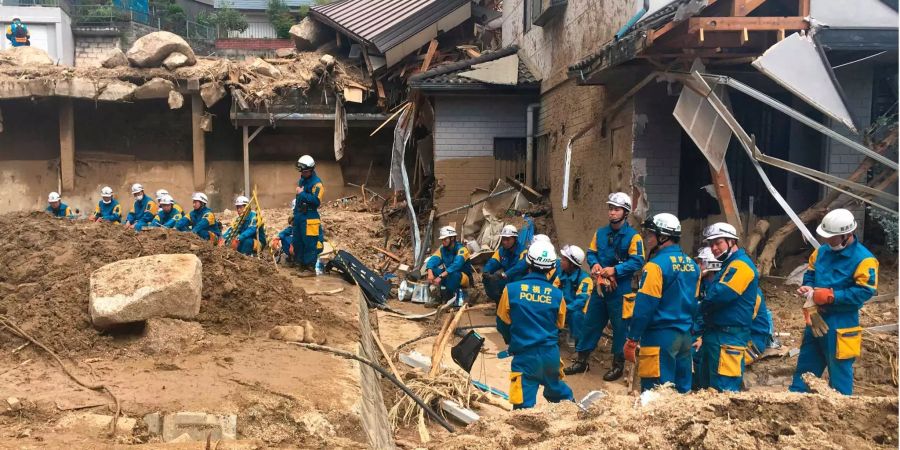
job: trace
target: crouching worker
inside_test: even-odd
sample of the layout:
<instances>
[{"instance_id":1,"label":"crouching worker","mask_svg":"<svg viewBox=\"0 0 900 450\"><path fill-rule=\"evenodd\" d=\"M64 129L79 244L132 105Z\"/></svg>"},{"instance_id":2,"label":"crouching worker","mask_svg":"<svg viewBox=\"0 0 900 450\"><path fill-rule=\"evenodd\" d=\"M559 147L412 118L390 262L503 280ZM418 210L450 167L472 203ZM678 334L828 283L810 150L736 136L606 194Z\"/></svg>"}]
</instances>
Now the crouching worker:
<instances>
[{"instance_id":1,"label":"crouching worker","mask_svg":"<svg viewBox=\"0 0 900 450\"><path fill-rule=\"evenodd\" d=\"M154 217L158 211L158 207L155 201L145 194L143 186L139 182L132 185L131 190L134 200L131 211L127 214L125 227L132 228L138 231L152 223Z\"/></svg>"},{"instance_id":2,"label":"crouching worker","mask_svg":"<svg viewBox=\"0 0 900 450\"><path fill-rule=\"evenodd\" d=\"M494 302L498 302L503 289L507 283L518 280L523 274L519 263L524 257L527 251L518 243L518 231L514 225L507 225L502 228L500 235L500 246L484 266L482 277L486 294Z\"/></svg>"},{"instance_id":3,"label":"crouching worker","mask_svg":"<svg viewBox=\"0 0 900 450\"><path fill-rule=\"evenodd\" d=\"M497 310L497 328L508 346L508 351L513 357L511 365L509 400L516 409L529 408L535 405L538 388L543 385L543 395L550 403L565 400L574 401L573 392L564 381L558 341L559 330L565 325L566 307L562 291L547 281L547 272L555 267L557 258L553 245L547 242L535 242L529 247L526 257L528 274L518 281L507 284L502 294Z\"/></svg>"},{"instance_id":4,"label":"crouching worker","mask_svg":"<svg viewBox=\"0 0 900 450\"><path fill-rule=\"evenodd\" d=\"M569 346L574 348L578 341L583 324L584 314L588 307L588 303L593 291L593 278L581 267L585 259L585 251L576 245L567 245L562 248L560 261L561 269L559 277L559 287L562 291L566 306L566 312Z\"/></svg>"},{"instance_id":5,"label":"crouching worker","mask_svg":"<svg viewBox=\"0 0 900 450\"><path fill-rule=\"evenodd\" d=\"M221 224L217 222L211 209L207 207L208 201L207 197L204 193L198 192L192 196L193 204L193 210L178 221L176 228L179 231L190 231L197 235L202 239L215 243L217 243L221 232Z\"/></svg>"},{"instance_id":6,"label":"crouching worker","mask_svg":"<svg viewBox=\"0 0 900 450\"><path fill-rule=\"evenodd\" d=\"M440 290L440 300L446 301L458 294L461 288L467 288L470 284L472 273L472 267L468 261L469 251L465 246L457 241L457 233L454 227L450 226L440 228L439 237L442 246L427 260L426 266L428 282Z\"/></svg>"},{"instance_id":7,"label":"crouching worker","mask_svg":"<svg viewBox=\"0 0 900 450\"><path fill-rule=\"evenodd\" d=\"M117 223L121 222L121 206L118 201L113 198L113 191L110 186L106 186L101 189L101 199L89 219L91 222L108 222Z\"/></svg>"},{"instance_id":8,"label":"crouching worker","mask_svg":"<svg viewBox=\"0 0 900 450\"><path fill-rule=\"evenodd\" d=\"M160 227L173 229L182 218L183 217L180 211L175 208L176 204L173 198L169 194L164 194L159 197L159 210L158 212L149 226L152 227Z\"/></svg>"},{"instance_id":9,"label":"crouching worker","mask_svg":"<svg viewBox=\"0 0 900 450\"><path fill-rule=\"evenodd\" d=\"M76 217L72 209L65 204L61 202L60 194L56 192L51 192L48 196L48 205L45 211L55 218L64 218L73 219Z\"/></svg>"},{"instance_id":10,"label":"crouching worker","mask_svg":"<svg viewBox=\"0 0 900 450\"><path fill-rule=\"evenodd\" d=\"M274 252L279 262L280 262L282 258L290 259L290 250L293 233L293 216L288 216L288 226L279 232L277 236L273 237L269 243L270 247ZM291 210L295 209L296 205L296 198L292 202Z\"/></svg>"},{"instance_id":11,"label":"crouching worker","mask_svg":"<svg viewBox=\"0 0 900 450\"><path fill-rule=\"evenodd\" d=\"M241 253L249 256L255 253L262 248L260 237L265 238L260 225L258 214L252 210L246 211L250 202L249 198L245 196L238 196L235 201L235 207L238 215L234 220L232 224L224 233L224 243Z\"/></svg>"}]
</instances>

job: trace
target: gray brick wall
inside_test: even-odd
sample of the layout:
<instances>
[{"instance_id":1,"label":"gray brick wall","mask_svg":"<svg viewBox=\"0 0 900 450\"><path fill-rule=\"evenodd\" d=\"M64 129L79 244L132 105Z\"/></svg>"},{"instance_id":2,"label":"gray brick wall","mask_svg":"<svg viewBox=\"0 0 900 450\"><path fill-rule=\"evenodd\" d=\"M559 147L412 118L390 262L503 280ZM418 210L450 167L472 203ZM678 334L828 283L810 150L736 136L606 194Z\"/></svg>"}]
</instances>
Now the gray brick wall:
<instances>
[{"instance_id":1,"label":"gray brick wall","mask_svg":"<svg viewBox=\"0 0 900 450\"><path fill-rule=\"evenodd\" d=\"M119 38L116 36L77 36L75 43L75 65L78 67L99 67L107 53L114 48L119 47Z\"/></svg>"},{"instance_id":2,"label":"gray brick wall","mask_svg":"<svg viewBox=\"0 0 900 450\"><path fill-rule=\"evenodd\" d=\"M634 99L634 111L635 115L633 156L635 160L635 165L644 164L647 172L644 184L651 214L668 212L678 215L678 206L681 140L682 129L671 115L678 97L668 95L665 83L654 83L644 88Z\"/></svg>"},{"instance_id":3,"label":"gray brick wall","mask_svg":"<svg viewBox=\"0 0 900 450\"><path fill-rule=\"evenodd\" d=\"M437 161L454 158L493 157L494 137L526 137L526 110L529 100L518 97L466 97L438 97L435 102L435 157Z\"/></svg>"}]
</instances>

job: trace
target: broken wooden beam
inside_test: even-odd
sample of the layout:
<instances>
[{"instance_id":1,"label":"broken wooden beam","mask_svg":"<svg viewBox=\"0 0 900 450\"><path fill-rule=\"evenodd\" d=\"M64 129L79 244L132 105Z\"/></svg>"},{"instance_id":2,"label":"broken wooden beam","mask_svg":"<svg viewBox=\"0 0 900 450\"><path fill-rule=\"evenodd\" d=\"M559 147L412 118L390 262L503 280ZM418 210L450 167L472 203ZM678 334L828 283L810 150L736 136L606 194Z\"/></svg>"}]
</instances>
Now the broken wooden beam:
<instances>
[{"instance_id":1,"label":"broken wooden beam","mask_svg":"<svg viewBox=\"0 0 900 450\"><path fill-rule=\"evenodd\" d=\"M427 71L430 66L433 59L438 46L438 42L436 39L432 39L429 44L429 46L425 56L425 58L421 67L421 72Z\"/></svg>"},{"instance_id":2,"label":"broken wooden beam","mask_svg":"<svg viewBox=\"0 0 900 450\"><path fill-rule=\"evenodd\" d=\"M707 32L724 31L776 31L781 29L788 30L803 30L808 29L809 24L804 17L691 17L688 23L688 33L697 33L703 30Z\"/></svg>"},{"instance_id":3,"label":"broken wooden beam","mask_svg":"<svg viewBox=\"0 0 900 450\"><path fill-rule=\"evenodd\" d=\"M385 249L372 245L371 244L370 248L377 251L394 260L397 262L402 262L400 257L397 255Z\"/></svg>"}]
</instances>

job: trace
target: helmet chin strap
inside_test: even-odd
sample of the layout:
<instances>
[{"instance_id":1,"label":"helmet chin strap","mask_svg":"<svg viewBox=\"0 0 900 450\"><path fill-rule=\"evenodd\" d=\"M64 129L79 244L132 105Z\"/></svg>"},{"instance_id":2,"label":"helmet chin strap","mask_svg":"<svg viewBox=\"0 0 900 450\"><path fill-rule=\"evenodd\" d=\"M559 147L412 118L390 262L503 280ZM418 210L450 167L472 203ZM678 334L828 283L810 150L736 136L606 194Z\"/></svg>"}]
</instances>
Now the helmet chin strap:
<instances>
[{"instance_id":1,"label":"helmet chin strap","mask_svg":"<svg viewBox=\"0 0 900 450\"><path fill-rule=\"evenodd\" d=\"M847 245L851 235L850 234L846 234L842 239L842 240L839 246L830 246L830 248L834 251L839 251L844 249Z\"/></svg>"},{"instance_id":2,"label":"helmet chin strap","mask_svg":"<svg viewBox=\"0 0 900 450\"><path fill-rule=\"evenodd\" d=\"M622 222L627 219L628 214L627 210L620 219L616 220L610 220L609 222L612 224L617 224Z\"/></svg>"}]
</instances>

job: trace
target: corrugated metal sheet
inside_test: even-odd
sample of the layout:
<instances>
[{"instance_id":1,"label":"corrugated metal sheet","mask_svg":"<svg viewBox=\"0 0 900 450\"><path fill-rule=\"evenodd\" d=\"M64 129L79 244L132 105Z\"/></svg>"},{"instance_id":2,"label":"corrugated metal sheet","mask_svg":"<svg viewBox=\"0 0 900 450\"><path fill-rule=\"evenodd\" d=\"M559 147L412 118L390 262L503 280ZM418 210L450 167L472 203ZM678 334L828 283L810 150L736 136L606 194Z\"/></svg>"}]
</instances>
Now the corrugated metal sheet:
<instances>
[{"instance_id":1,"label":"corrugated metal sheet","mask_svg":"<svg viewBox=\"0 0 900 450\"><path fill-rule=\"evenodd\" d=\"M268 6L268 0L215 0L214 8L219 9L227 5L229 7L238 10L266 10ZM311 6L314 0L283 0L286 5L292 8L297 8L304 5Z\"/></svg>"},{"instance_id":2,"label":"corrugated metal sheet","mask_svg":"<svg viewBox=\"0 0 900 450\"><path fill-rule=\"evenodd\" d=\"M311 13L316 19L329 24L358 39L372 45L382 54L465 4L470 0L343 0L331 4L311 7Z\"/></svg>"}]
</instances>

